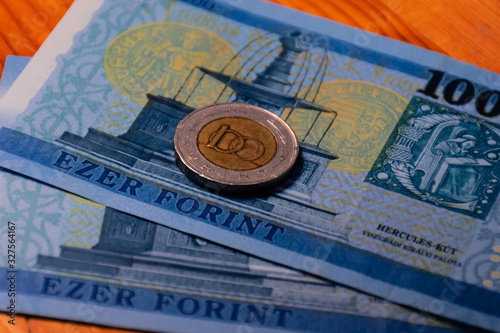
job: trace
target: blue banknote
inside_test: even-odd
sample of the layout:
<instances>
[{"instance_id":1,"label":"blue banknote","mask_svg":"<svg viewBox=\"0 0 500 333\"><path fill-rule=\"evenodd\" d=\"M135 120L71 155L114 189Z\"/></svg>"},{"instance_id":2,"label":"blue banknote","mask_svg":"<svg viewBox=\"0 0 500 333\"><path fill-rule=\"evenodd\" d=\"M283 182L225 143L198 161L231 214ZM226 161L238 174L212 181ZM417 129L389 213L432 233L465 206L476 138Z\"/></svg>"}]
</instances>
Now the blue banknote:
<instances>
[{"instance_id":1,"label":"blue banknote","mask_svg":"<svg viewBox=\"0 0 500 333\"><path fill-rule=\"evenodd\" d=\"M10 322L15 323L15 313L25 313L121 327L170 332L198 331L202 325L215 332L257 329L309 331L329 331L332 324L345 331L363 331L370 327L374 331L443 332L468 331L454 324L445 323L423 313L417 313L375 297L369 296L312 276L285 268L175 230L94 203L2 170L0 174L2 199L1 215L4 222L0 231L2 243L1 269L6 277L0 288L9 305L3 309L11 315ZM16 79L20 63L22 68L30 58L10 57L3 74ZM13 81L2 81L2 86L8 89ZM142 317L145 310L148 314L148 321ZM21 208L19 202L28 203ZM9 299L15 299L13 307Z\"/></svg>"},{"instance_id":2,"label":"blue banknote","mask_svg":"<svg viewBox=\"0 0 500 333\"><path fill-rule=\"evenodd\" d=\"M127 328L160 332L198 332L202 326L206 331L221 332L281 331L330 332L333 326L344 332L370 331L375 332L470 332L471 328L437 319L425 313L420 313L301 272L292 270L166 227L121 212L63 192L0 169L1 217L0 239L1 243L0 270L5 277L0 284L2 310L8 313L8 325L15 325L17 314L22 313ZM7 90L31 58L9 56L3 74L1 85Z\"/></svg>"},{"instance_id":3,"label":"blue banknote","mask_svg":"<svg viewBox=\"0 0 500 333\"><path fill-rule=\"evenodd\" d=\"M276 265L181 232L85 200L21 177L1 171L2 200L0 210L1 224L0 289L1 310L9 313L9 324L16 325L16 314L28 314L119 327L159 332L208 332L331 332L332 326L343 332L466 332L471 330L438 320L427 314L416 312L375 297L364 294L300 272Z\"/></svg>"},{"instance_id":4,"label":"blue banknote","mask_svg":"<svg viewBox=\"0 0 500 333\"><path fill-rule=\"evenodd\" d=\"M447 57L260 1L78 1L1 102L0 118L4 126L0 131L0 165L116 209L224 245L330 279L401 304L491 330L500 331L500 246L498 206L500 146L498 75ZM218 195L190 182L174 163L173 135L180 120L196 108L230 100L262 106L280 116L294 129L301 146L301 165L285 184L261 195L236 198Z\"/></svg>"}]
</instances>

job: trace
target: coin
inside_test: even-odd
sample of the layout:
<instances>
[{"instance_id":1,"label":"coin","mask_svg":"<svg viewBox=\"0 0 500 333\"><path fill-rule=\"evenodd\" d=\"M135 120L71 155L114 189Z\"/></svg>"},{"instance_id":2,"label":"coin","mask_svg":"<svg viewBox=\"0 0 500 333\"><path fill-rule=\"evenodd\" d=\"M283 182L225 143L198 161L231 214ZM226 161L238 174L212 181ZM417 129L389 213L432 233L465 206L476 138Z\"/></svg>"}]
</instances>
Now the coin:
<instances>
[{"instance_id":1,"label":"coin","mask_svg":"<svg viewBox=\"0 0 500 333\"><path fill-rule=\"evenodd\" d=\"M297 139L291 127L279 117L263 108L248 104L240 103L222 103L208 106L194 111L184 118L177 127L174 139L177 165L188 178L206 189L229 193L245 192L260 190L274 186L285 180L288 175L292 172L299 154L299 147Z\"/></svg>"}]
</instances>

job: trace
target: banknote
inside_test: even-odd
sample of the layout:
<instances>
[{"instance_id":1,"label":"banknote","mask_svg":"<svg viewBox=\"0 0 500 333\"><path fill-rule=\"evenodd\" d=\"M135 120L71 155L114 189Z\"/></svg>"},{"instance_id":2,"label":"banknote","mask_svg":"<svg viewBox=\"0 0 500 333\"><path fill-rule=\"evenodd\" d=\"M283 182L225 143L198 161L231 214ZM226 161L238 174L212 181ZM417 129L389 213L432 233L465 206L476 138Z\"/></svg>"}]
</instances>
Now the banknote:
<instances>
[{"instance_id":1,"label":"banknote","mask_svg":"<svg viewBox=\"0 0 500 333\"><path fill-rule=\"evenodd\" d=\"M500 331L500 225L498 204L500 148L498 75L429 51L259 1L94 1L78 1L3 99L1 104L0 165L108 206L208 240L323 277L408 306L487 329ZM209 191L193 183L176 167L173 140L176 125L192 111L202 106L229 101L242 102L263 107L282 117L294 130L301 145L300 165L287 182L271 191L252 196L229 197ZM206 172L217 172L207 163Z\"/></svg>"},{"instance_id":2,"label":"banknote","mask_svg":"<svg viewBox=\"0 0 500 333\"><path fill-rule=\"evenodd\" d=\"M199 332L202 327L204 332L330 332L333 326L344 332L428 332L465 332L470 331L380 299L218 245L83 199L3 171L1 175L1 244L0 269L2 277L0 287L2 310L9 313L9 324L16 325L16 314L28 314L119 327L159 332Z\"/></svg>"},{"instance_id":3,"label":"banknote","mask_svg":"<svg viewBox=\"0 0 500 333\"><path fill-rule=\"evenodd\" d=\"M376 332L467 332L471 329L444 322L424 313L420 313L301 272L292 270L166 227L118 211L44 185L0 169L1 217L3 221L0 231L2 248L0 268L6 277L0 285L2 304L9 304L3 310L9 314L9 324L16 324L16 313L22 313L95 323L112 326L160 332L198 332L200 327L208 327L208 331L220 332L224 331L249 332L253 330L330 332L332 325L348 332L370 330ZM30 58L10 56L5 66L1 86L7 89Z\"/></svg>"}]
</instances>

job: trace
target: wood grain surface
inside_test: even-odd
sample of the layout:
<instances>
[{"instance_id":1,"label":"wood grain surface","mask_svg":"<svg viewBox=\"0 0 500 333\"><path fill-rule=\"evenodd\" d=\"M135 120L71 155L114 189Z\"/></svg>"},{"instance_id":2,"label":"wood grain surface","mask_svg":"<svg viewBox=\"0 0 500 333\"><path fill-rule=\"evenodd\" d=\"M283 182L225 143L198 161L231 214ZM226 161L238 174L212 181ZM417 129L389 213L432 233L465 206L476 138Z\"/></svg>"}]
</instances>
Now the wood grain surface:
<instances>
[{"instance_id":1,"label":"wood grain surface","mask_svg":"<svg viewBox=\"0 0 500 333\"><path fill-rule=\"evenodd\" d=\"M500 63L497 58L500 47L500 8L498 0L273 0L274 2L339 22L445 54L495 72L500 74ZM0 72L7 55L33 56L36 51L70 6L74 0L0 0ZM70 332L74 333L87 332L97 333L130 332L96 326L17 315L16 326L8 325L6 314L0 314L0 331L16 333L27 332L39 333Z\"/></svg>"}]
</instances>

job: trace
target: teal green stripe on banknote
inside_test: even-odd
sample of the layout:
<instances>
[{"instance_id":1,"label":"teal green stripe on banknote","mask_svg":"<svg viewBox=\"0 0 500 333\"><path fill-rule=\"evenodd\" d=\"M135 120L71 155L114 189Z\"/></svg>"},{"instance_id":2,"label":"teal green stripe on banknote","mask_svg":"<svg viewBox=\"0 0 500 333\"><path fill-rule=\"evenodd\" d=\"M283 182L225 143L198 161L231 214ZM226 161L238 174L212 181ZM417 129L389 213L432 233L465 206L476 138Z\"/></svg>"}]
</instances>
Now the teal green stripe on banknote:
<instances>
[{"instance_id":1,"label":"teal green stripe on banknote","mask_svg":"<svg viewBox=\"0 0 500 333\"><path fill-rule=\"evenodd\" d=\"M500 144L498 75L444 56L263 2L183 1L114 2L110 1L77 2L2 101L1 157L0 165L116 209L380 296L386 299L478 327L498 331L500 311L495 305L500 303L500 245L498 211ZM295 174L281 187L257 196L232 198L208 191L190 182L175 164L173 137L177 123L193 109L230 100L262 106L280 116L294 129L301 147L301 163Z\"/></svg>"}]
</instances>

